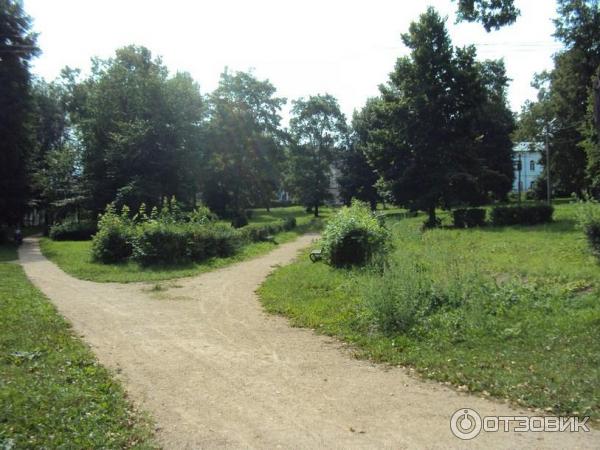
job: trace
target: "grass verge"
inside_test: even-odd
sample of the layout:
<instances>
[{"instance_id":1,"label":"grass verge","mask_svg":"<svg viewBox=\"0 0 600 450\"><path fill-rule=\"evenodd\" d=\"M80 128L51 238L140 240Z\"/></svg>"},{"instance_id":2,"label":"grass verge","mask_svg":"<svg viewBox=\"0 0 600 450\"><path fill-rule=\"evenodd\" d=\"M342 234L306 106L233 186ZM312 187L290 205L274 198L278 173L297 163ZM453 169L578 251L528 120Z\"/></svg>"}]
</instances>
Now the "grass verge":
<instances>
[{"instance_id":1,"label":"grass verge","mask_svg":"<svg viewBox=\"0 0 600 450\"><path fill-rule=\"evenodd\" d=\"M354 344L358 356L381 362L411 366L424 377L451 384L462 390L507 399L517 404L556 414L590 416L597 421L600 416L600 268L587 250L581 231L574 227L574 205L558 205L555 223L532 227L483 228L478 230L439 229L422 233L418 230L423 217L390 222L396 250L390 258L390 267L383 274L367 269L341 270L310 262L306 256L291 265L278 269L258 290L265 308L270 312L287 316L293 325L312 328L318 332L338 337Z\"/></svg>"},{"instance_id":2,"label":"grass verge","mask_svg":"<svg viewBox=\"0 0 600 450\"><path fill-rule=\"evenodd\" d=\"M41 293L28 281L21 267L15 264L0 263L0 347L2 351L0 358L0 448L154 448L149 421L131 408L122 388L96 360L89 349L73 336L68 324Z\"/></svg>"}]
</instances>

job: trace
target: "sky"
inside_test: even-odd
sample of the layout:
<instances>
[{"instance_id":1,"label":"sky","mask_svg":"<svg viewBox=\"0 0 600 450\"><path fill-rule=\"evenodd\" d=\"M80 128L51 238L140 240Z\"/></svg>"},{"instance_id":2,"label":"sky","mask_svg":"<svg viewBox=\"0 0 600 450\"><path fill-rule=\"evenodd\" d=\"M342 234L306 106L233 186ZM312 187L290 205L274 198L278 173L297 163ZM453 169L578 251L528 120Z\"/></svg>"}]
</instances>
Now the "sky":
<instances>
[{"instance_id":1,"label":"sky","mask_svg":"<svg viewBox=\"0 0 600 450\"><path fill-rule=\"evenodd\" d=\"M25 11L33 18L33 29L39 33L38 44L43 53L33 62L33 72L47 80L53 80L65 65L89 71L91 57L109 58L120 47L131 44L147 46L155 56L161 56L169 71L188 71L200 85L202 93L208 93L217 86L220 75L226 66L231 70L252 70L258 78L270 80L277 89L277 95L291 99L324 93L332 94L337 98L344 113L349 117L355 109L360 109L368 98L378 95L378 85L387 81L397 58L409 54L400 37L429 5L448 18L447 26L454 46L476 44L479 59L504 59L511 82L508 93L511 108L517 113L526 99L535 99L536 91L530 85L534 73L552 68L552 54L561 48L552 36L556 6L553 0L515 0L522 13L515 25L487 33L480 24L455 23L456 4L449 0L305 0L301 1L271 0L36 0L24 0Z\"/></svg>"}]
</instances>

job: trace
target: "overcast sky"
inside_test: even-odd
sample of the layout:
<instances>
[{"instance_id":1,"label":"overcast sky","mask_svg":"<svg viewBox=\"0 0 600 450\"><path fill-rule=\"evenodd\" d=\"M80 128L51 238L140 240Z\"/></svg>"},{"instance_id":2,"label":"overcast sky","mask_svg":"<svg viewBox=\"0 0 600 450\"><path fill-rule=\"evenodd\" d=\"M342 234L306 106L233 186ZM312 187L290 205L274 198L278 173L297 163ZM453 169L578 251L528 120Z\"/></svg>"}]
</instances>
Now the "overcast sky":
<instances>
[{"instance_id":1,"label":"overcast sky","mask_svg":"<svg viewBox=\"0 0 600 450\"><path fill-rule=\"evenodd\" d=\"M448 0L362 0L305 0L301 1L267 0L227 0L209 1L185 0L24 0L25 11L34 19L34 30L40 33L38 43L43 53L33 64L33 72L49 80L54 79L65 65L88 70L91 56L110 57L116 48L131 44L147 46L155 55L160 55L171 71L188 71L199 82L203 94L213 90L225 65L234 70L253 69L258 78L268 78L276 87L279 95L290 99L326 92L337 97L344 112L350 117L353 110L361 108L367 98L378 94L377 85L386 81L397 57L407 53L400 36L430 4L446 17L454 45L476 44L479 58L504 58L511 83L508 94L512 109L518 112L525 99L535 99L535 91L530 85L533 74L552 67L551 56L561 47L552 37L556 2L549 0L516 0L522 14L515 25L487 34L480 24L455 23L455 3Z\"/></svg>"}]
</instances>

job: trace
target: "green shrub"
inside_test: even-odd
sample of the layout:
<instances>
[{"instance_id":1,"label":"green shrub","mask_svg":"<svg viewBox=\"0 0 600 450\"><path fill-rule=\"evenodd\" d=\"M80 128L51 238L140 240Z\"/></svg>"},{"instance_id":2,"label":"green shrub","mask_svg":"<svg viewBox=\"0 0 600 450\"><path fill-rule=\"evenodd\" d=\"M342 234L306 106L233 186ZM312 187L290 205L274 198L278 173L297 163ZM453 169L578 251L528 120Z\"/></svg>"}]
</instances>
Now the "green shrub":
<instances>
[{"instance_id":1,"label":"green shrub","mask_svg":"<svg viewBox=\"0 0 600 450\"><path fill-rule=\"evenodd\" d=\"M89 240L97 231L96 223L92 221L83 221L79 222L73 221L68 221L55 225L50 228L49 237L53 240L60 241L71 240L75 241L80 240Z\"/></svg>"},{"instance_id":2,"label":"green shrub","mask_svg":"<svg viewBox=\"0 0 600 450\"><path fill-rule=\"evenodd\" d=\"M208 247L210 256L223 257L231 256L238 251L242 243L241 237L239 231L226 224L214 224L207 228L208 232L208 238L209 242Z\"/></svg>"},{"instance_id":3,"label":"green shrub","mask_svg":"<svg viewBox=\"0 0 600 450\"><path fill-rule=\"evenodd\" d=\"M236 253L241 245L241 236L240 232L225 224L211 224L203 226L193 226L188 228L187 255L191 260L198 262L214 257L227 257Z\"/></svg>"},{"instance_id":4,"label":"green shrub","mask_svg":"<svg viewBox=\"0 0 600 450\"><path fill-rule=\"evenodd\" d=\"M580 204L577 215L578 224L584 233L591 251L600 260L600 204L596 201L590 198L589 200Z\"/></svg>"},{"instance_id":5,"label":"green shrub","mask_svg":"<svg viewBox=\"0 0 600 450\"><path fill-rule=\"evenodd\" d=\"M481 208L467 208L463 209L457 209L453 211L453 222L455 227L460 228L469 228L483 226L485 225L486 214L486 210Z\"/></svg>"},{"instance_id":6,"label":"green shrub","mask_svg":"<svg viewBox=\"0 0 600 450\"><path fill-rule=\"evenodd\" d=\"M268 224L250 224L238 229L243 241L248 243L255 242L265 241L267 237L272 235L275 228Z\"/></svg>"},{"instance_id":7,"label":"green shrub","mask_svg":"<svg viewBox=\"0 0 600 450\"><path fill-rule=\"evenodd\" d=\"M108 205L105 213L101 215L98 224L98 232L93 236L92 245L92 259L105 263L111 263L123 261L131 256L133 248L132 244L134 233L133 225L127 216L128 210L124 209L124 214L117 215L113 205Z\"/></svg>"},{"instance_id":8,"label":"green shrub","mask_svg":"<svg viewBox=\"0 0 600 450\"><path fill-rule=\"evenodd\" d=\"M248 217L246 213L242 211L242 212L235 213L232 218L231 225L235 228L241 228L247 226L249 222L248 221Z\"/></svg>"},{"instance_id":9,"label":"green shrub","mask_svg":"<svg viewBox=\"0 0 600 450\"><path fill-rule=\"evenodd\" d=\"M296 226L296 219L293 217L279 221L265 224L250 224L239 229L242 240L248 243L266 241L269 237L282 232L293 230Z\"/></svg>"},{"instance_id":10,"label":"green shrub","mask_svg":"<svg viewBox=\"0 0 600 450\"><path fill-rule=\"evenodd\" d=\"M491 214L491 221L494 226L521 225L533 225L551 222L554 210L554 209L551 205L541 204L536 205L516 206L499 206L492 209Z\"/></svg>"},{"instance_id":11,"label":"green shrub","mask_svg":"<svg viewBox=\"0 0 600 450\"><path fill-rule=\"evenodd\" d=\"M295 217L288 217L283 220L283 230L285 231L289 231L297 227L297 222Z\"/></svg>"},{"instance_id":12,"label":"green shrub","mask_svg":"<svg viewBox=\"0 0 600 450\"><path fill-rule=\"evenodd\" d=\"M143 265L162 264L181 263L188 259L187 247L188 243L188 231L186 227L176 224L171 224L154 221L138 225L133 242L133 258Z\"/></svg>"},{"instance_id":13,"label":"green shrub","mask_svg":"<svg viewBox=\"0 0 600 450\"><path fill-rule=\"evenodd\" d=\"M354 200L350 207L343 207L328 223L324 230L322 239L324 259L330 264L337 267L353 265L363 265L371 261L373 257L385 254L388 250L389 236L388 230L382 225L366 203Z\"/></svg>"}]
</instances>

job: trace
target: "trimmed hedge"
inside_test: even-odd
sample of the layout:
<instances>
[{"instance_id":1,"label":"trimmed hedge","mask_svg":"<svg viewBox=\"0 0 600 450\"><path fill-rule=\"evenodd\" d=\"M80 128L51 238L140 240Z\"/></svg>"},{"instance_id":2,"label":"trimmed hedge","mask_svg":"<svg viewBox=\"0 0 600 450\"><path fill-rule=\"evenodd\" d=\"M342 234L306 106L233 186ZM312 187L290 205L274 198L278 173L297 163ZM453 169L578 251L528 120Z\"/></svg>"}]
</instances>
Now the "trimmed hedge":
<instances>
[{"instance_id":1,"label":"trimmed hedge","mask_svg":"<svg viewBox=\"0 0 600 450\"><path fill-rule=\"evenodd\" d=\"M177 225L161 223L162 222L149 222L138 227L133 240L133 258L143 265L160 264L179 263L184 262L187 258L187 250L188 234L185 229Z\"/></svg>"},{"instance_id":2,"label":"trimmed hedge","mask_svg":"<svg viewBox=\"0 0 600 450\"><path fill-rule=\"evenodd\" d=\"M99 230L94 237L92 247L92 255L95 260L107 263L123 261L130 258L143 265L184 263L191 261L198 262L215 257L229 257L236 253L243 244L266 240L268 236L293 229L296 225L296 219L292 217L272 223L248 225L237 230L229 224L215 223L212 219L210 211L204 206L186 215L179 214L174 199L169 203L165 203L161 209L153 208L149 217L145 211L145 207L140 207L140 211L130 219L130 210L126 207L118 214L113 204L108 205L105 213L100 216Z\"/></svg>"},{"instance_id":3,"label":"trimmed hedge","mask_svg":"<svg viewBox=\"0 0 600 450\"><path fill-rule=\"evenodd\" d=\"M533 225L547 223L551 222L554 210L554 209L551 205L541 204L536 205L516 206L499 206L492 209L491 214L491 221L494 226L521 225Z\"/></svg>"},{"instance_id":4,"label":"trimmed hedge","mask_svg":"<svg viewBox=\"0 0 600 450\"><path fill-rule=\"evenodd\" d=\"M227 257L236 253L242 243L240 233L229 225L223 224L196 225L190 224L167 224L156 222L140 225L133 241L133 259L144 265L182 263L190 261L200 262L213 257Z\"/></svg>"},{"instance_id":5,"label":"trimmed hedge","mask_svg":"<svg viewBox=\"0 0 600 450\"><path fill-rule=\"evenodd\" d=\"M78 222L72 221L68 221L63 223L52 226L49 233L49 237L53 240L60 241L71 240L75 241L80 240L89 240L97 231L97 226L95 222L89 221L84 221Z\"/></svg>"},{"instance_id":6,"label":"trimmed hedge","mask_svg":"<svg viewBox=\"0 0 600 450\"><path fill-rule=\"evenodd\" d=\"M584 234L585 234L590 248L593 254L600 260L600 221L595 223L589 224L584 228Z\"/></svg>"},{"instance_id":7,"label":"trimmed hedge","mask_svg":"<svg viewBox=\"0 0 600 450\"><path fill-rule=\"evenodd\" d=\"M267 240L268 237L281 232L290 230L296 227L296 219L292 217L278 222L263 224L251 224L239 229L242 239L246 242L259 242Z\"/></svg>"},{"instance_id":8,"label":"trimmed hedge","mask_svg":"<svg viewBox=\"0 0 600 450\"><path fill-rule=\"evenodd\" d=\"M453 223L455 227L460 228L469 228L476 227L485 226L486 214L486 210L481 208L465 208L461 209L457 209L453 211Z\"/></svg>"},{"instance_id":9,"label":"trimmed hedge","mask_svg":"<svg viewBox=\"0 0 600 450\"><path fill-rule=\"evenodd\" d=\"M230 226L225 224L211 224L211 225L200 227L192 227L188 230L187 253L188 257L193 261L199 262L212 257L226 257L231 256L237 252L242 243L241 233Z\"/></svg>"}]
</instances>

